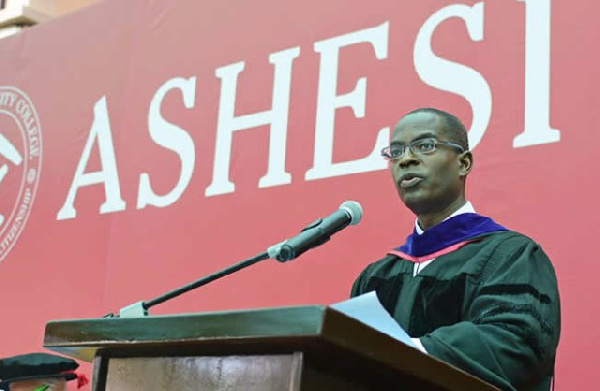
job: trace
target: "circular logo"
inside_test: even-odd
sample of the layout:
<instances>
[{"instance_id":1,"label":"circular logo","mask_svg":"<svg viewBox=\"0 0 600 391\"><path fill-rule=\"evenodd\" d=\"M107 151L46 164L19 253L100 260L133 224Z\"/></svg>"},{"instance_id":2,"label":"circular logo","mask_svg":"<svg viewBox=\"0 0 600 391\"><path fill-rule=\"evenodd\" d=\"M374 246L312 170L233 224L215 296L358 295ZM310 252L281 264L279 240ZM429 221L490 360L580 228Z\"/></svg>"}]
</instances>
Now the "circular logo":
<instances>
[{"instance_id":1,"label":"circular logo","mask_svg":"<svg viewBox=\"0 0 600 391\"><path fill-rule=\"evenodd\" d=\"M30 99L24 92L14 87L0 86L0 262L5 258L13 247L24 227L30 212L35 196L40 177L42 156L42 139L41 128L38 116Z\"/></svg>"}]
</instances>

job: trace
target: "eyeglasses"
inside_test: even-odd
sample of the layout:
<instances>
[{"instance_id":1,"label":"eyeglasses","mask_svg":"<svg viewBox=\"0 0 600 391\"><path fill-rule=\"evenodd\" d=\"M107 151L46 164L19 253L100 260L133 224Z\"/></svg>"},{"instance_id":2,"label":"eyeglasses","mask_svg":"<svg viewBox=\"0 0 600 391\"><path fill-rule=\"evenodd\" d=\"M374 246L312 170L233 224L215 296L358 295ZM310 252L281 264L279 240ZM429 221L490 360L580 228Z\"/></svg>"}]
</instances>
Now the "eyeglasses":
<instances>
[{"instance_id":1,"label":"eyeglasses","mask_svg":"<svg viewBox=\"0 0 600 391\"><path fill-rule=\"evenodd\" d=\"M416 156L428 155L434 153L436 149L436 145L445 145L458 149L462 154L466 150L461 146L455 143L438 141L433 138L428 138L426 139L418 140L408 144L392 144L389 146L382 149L381 154L385 159L392 160L397 160L402 158L405 154L406 148L409 148L412 154Z\"/></svg>"}]
</instances>

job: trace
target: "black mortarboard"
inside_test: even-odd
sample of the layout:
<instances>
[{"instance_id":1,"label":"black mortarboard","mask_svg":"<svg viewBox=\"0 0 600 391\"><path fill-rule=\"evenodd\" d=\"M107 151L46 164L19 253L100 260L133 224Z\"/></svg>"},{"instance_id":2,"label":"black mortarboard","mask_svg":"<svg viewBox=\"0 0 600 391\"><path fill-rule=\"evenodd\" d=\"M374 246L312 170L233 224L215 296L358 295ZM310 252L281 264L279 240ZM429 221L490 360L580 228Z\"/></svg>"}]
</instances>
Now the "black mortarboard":
<instances>
[{"instance_id":1,"label":"black mortarboard","mask_svg":"<svg viewBox=\"0 0 600 391\"><path fill-rule=\"evenodd\" d=\"M32 353L1 359L0 362L0 390L7 390L10 383L18 381L39 378L63 378L68 381L77 378L77 374L73 371L80 365L74 360L55 355L44 353Z\"/></svg>"}]
</instances>

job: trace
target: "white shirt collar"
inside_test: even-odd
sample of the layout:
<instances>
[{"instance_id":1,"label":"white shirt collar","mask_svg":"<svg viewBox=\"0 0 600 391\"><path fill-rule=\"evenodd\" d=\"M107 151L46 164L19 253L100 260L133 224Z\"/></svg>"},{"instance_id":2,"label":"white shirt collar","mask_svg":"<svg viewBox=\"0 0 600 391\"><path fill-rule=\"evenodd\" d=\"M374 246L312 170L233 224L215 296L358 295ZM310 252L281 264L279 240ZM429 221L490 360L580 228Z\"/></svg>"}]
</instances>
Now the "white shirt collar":
<instances>
[{"instance_id":1,"label":"white shirt collar","mask_svg":"<svg viewBox=\"0 0 600 391\"><path fill-rule=\"evenodd\" d=\"M464 205L457 210L444 220L444 221L452 217L454 217L461 214L468 213L476 213L472 204L468 201L464 204ZM418 217L415 221L415 227L417 234L421 234L425 231L419 226Z\"/></svg>"}]
</instances>

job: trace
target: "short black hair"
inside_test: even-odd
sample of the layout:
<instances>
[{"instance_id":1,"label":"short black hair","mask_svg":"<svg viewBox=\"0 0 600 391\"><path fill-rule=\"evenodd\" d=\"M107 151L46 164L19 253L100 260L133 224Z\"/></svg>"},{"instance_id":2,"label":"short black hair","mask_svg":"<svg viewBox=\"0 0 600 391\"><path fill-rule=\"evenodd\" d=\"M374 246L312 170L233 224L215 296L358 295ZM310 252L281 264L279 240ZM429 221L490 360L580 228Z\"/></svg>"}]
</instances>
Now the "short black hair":
<instances>
[{"instance_id":1,"label":"short black hair","mask_svg":"<svg viewBox=\"0 0 600 391\"><path fill-rule=\"evenodd\" d=\"M434 108L425 107L427 108L420 108L407 113L404 117L412 114L421 113L429 113L437 115L443 118L446 124L450 141L462 146L466 150L464 151L469 151L468 137L466 129L462 121L457 117L445 111Z\"/></svg>"}]
</instances>

